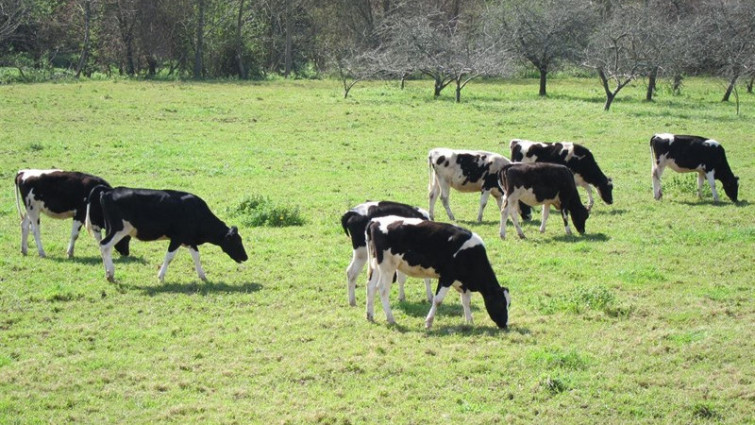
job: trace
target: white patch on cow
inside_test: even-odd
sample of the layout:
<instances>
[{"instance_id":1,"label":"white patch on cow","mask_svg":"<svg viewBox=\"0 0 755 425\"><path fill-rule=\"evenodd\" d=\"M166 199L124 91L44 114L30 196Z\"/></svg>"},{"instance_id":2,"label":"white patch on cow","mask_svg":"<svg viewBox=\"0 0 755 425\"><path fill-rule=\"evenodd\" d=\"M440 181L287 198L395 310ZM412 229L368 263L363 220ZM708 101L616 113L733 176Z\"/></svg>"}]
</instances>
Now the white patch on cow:
<instances>
[{"instance_id":1,"label":"white patch on cow","mask_svg":"<svg viewBox=\"0 0 755 425\"><path fill-rule=\"evenodd\" d=\"M439 274L433 267L426 268L419 265L411 265L406 262L404 258L403 254L390 254L388 250L383 255L391 255L397 262L397 266L398 270L407 275L412 277L425 278L439 278Z\"/></svg>"},{"instance_id":2,"label":"white patch on cow","mask_svg":"<svg viewBox=\"0 0 755 425\"><path fill-rule=\"evenodd\" d=\"M19 170L19 174L21 174L21 181L24 182L28 179L37 177L55 172L59 172L63 170L57 169L48 169L44 170L38 169L25 169L23 170Z\"/></svg>"},{"instance_id":3,"label":"white patch on cow","mask_svg":"<svg viewBox=\"0 0 755 425\"><path fill-rule=\"evenodd\" d=\"M712 147L716 147L720 146L720 143L713 139L707 139L703 144L703 145Z\"/></svg>"},{"instance_id":4,"label":"white patch on cow","mask_svg":"<svg viewBox=\"0 0 755 425\"><path fill-rule=\"evenodd\" d=\"M654 137L663 139L668 140L669 144L671 144L673 143L675 139L675 135L674 134L666 133L658 133L654 135Z\"/></svg>"},{"instance_id":5,"label":"white patch on cow","mask_svg":"<svg viewBox=\"0 0 755 425\"><path fill-rule=\"evenodd\" d=\"M372 221L375 221L379 223L379 228L381 232L387 234L388 232L388 226L391 224L400 222L405 223L411 225L417 225L425 221L425 220L417 218L408 218L396 216L386 216L372 219Z\"/></svg>"},{"instance_id":6,"label":"white patch on cow","mask_svg":"<svg viewBox=\"0 0 755 425\"><path fill-rule=\"evenodd\" d=\"M522 186L513 188L516 195L517 200L521 201L528 205L532 206L543 205L543 204L554 205L557 209L561 209L559 197L559 192L556 193L554 198L547 198L539 202L532 188L526 188Z\"/></svg>"},{"instance_id":7,"label":"white patch on cow","mask_svg":"<svg viewBox=\"0 0 755 425\"><path fill-rule=\"evenodd\" d=\"M677 172L683 173L705 171L704 164L700 163L694 168L688 168L680 167L673 158L671 159L664 159L666 166Z\"/></svg>"},{"instance_id":8,"label":"white patch on cow","mask_svg":"<svg viewBox=\"0 0 755 425\"><path fill-rule=\"evenodd\" d=\"M481 245L485 246L482 240L476 233L472 233L472 236L462 244L462 245L453 255L454 259L461 251L477 246Z\"/></svg>"},{"instance_id":9,"label":"white patch on cow","mask_svg":"<svg viewBox=\"0 0 755 425\"><path fill-rule=\"evenodd\" d=\"M510 307L511 303L511 298L510 294L508 290L504 290L504 296L506 301L507 307L507 308Z\"/></svg>"},{"instance_id":10,"label":"white patch on cow","mask_svg":"<svg viewBox=\"0 0 755 425\"><path fill-rule=\"evenodd\" d=\"M363 216L367 216L368 214L369 208L375 206L379 203L377 202L365 202L353 208L352 210L358 214L362 215Z\"/></svg>"}]
</instances>

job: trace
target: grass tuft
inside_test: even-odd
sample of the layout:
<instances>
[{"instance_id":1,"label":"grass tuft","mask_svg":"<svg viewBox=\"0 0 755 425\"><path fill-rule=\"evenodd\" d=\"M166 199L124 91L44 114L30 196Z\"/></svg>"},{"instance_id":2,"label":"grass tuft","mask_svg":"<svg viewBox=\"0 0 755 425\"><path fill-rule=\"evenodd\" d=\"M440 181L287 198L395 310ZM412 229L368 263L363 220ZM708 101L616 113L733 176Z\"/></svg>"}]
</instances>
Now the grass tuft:
<instances>
[{"instance_id":1,"label":"grass tuft","mask_svg":"<svg viewBox=\"0 0 755 425\"><path fill-rule=\"evenodd\" d=\"M301 215L299 208L279 205L276 204L267 197L257 195L253 195L242 200L236 207L229 209L228 213L232 216L240 218L243 224L250 227L258 227L262 226L275 227L300 226L305 224L305 220Z\"/></svg>"}]
</instances>

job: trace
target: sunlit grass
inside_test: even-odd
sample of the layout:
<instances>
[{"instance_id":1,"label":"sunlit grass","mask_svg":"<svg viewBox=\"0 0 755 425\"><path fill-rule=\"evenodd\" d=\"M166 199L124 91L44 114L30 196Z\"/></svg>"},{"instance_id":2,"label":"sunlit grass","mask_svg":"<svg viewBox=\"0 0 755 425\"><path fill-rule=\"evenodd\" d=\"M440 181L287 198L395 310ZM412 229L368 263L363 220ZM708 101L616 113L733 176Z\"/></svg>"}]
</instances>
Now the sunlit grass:
<instances>
[{"instance_id":1,"label":"sunlit grass","mask_svg":"<svg viewBox=\"0 0 755 425\"><path fill-rule=\"evenodd\" d=\"M0 423L29 423L352 423L604 423L752 423L753 397L755 218L751 197L755 183L755 97L742 94L741 116L732 105L718 102L723 89L718 81L689 78L680 97L661 90L655 102L644 103L642 84L623 90L609 113L602 112L603 95L596 79L554 78L546 100L537 96L537 80L473 81L457 105L449 92L434 100L430 81L410 81L403 92L396 82L358 83L345 101L337 81L282 81L258 83L204 83L115 81L0 86L0 176L7 190L0 191ZM448 296L430 332L422 327L428 308L422 284L413 278L407 285L407 302L391 298L398 326L388 326L378 305L375 324L366 321L363 306L348 308L345 271L352 249L338 222L343 211L365 200L390 199L427 207L427 151L435 146L492 150L508 156L508 141L513 137L547 141L568 140L588 145L615 186L613 206L596 201L584 236L568 236L554 214L545 233L538 233L539 217L523 225L528 240L498 239L498 212L490 201L481 224L475 221L479 196L451 193L451 205L461 225L480 233L500 282L512 291L509 331L499 331L487 316L480 295L472 295L473 326L465 325L458 297ZM52 167L89 171L117 185L184 190L200 195L223 221L238 226L251 259L239 266L211 244L200 248L209 283L198 281L188 250L180 250L161 285L155 278L168 242L132 242L132 258L116 258L116 284L107 283L94 239L82 233L73 261L64 256L71 223L42 217L42 239L49 258L23 257L12 180L17 169ZM740 203L713 204L709 187L698 200L695 175L665 172L663 201L652 200L649 139L655 131L697 134L717 139L725 146L733 171L741 178ZM302 226L254 226L232 211L257 196L302 217ZM357 290L358 303L364 303L364 289Z\"/></svg>"}]
</instances>

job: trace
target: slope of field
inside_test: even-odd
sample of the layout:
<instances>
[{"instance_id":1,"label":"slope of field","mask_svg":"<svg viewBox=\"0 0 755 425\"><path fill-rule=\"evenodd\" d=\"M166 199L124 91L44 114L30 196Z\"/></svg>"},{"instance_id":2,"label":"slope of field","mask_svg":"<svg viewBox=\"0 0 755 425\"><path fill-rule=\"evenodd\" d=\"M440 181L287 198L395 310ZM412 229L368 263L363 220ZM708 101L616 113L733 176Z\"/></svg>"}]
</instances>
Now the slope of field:
<instances>
[{"instance_id":1,"label":"slope of field","mask_svg":"<svg viewBox=\"0 0 755 425\"><path fill-rule=\"evenodd\" d=\"M607 114L597 80L553 79L546 100L536 97L536 80L474 82L464 90L461 105L453 102L450 92L433 100L430 82L411 82L403 92L393 83L359 83L345 101L336 81L305 81L250 83L164 83L122 81L0 86L0 240L0 424L82 423L455 424L528 423L555 424L754 423L755 387L755 269L755 97L741 93L741 116L732 105L718 102L724 86L712 80L688 79L682 96L671 96L664 86L654 103L644 103L642 85L625 89ZM388 326L378 304L375 324L365 320L363 286L357 289L358 308L347 306L345 270L352 251L338 219L350 207L365 200L389 199L427 207L427 151L435 146L492 150L508 156L508 141L514 137L546 141L567 140L587 145L615 186L613 206L597 199L584 236L567 237L556 214L544 234L538 233L539 215L524 225L527 240L498 238L498 214L491 200L481 224L475 222L479 196L451 193L451 205L460 224L477 232L485 241L494 271L513 296L509 331L499 331L487 316L479 295L472 296L474 326L465 326L458 297L448 296L429 332L422 327L428 308L421 280L407 282L408 301L399 304L395 288L391 299L398 326ZM211 244L200 248L209 283L198 282L188 250L180 250L161 285L155 278L168 242L132 243L132 257L116 259L116 285L106 282L98 248L89 234L80 235L74 260L64 256L71 223L42 217L42 239L49 257L38 259L32 238L28 257L20 255L20 230L12 184L17 169L55 167L102 175L113 185L186 190L202 196L221 219L239 225L228 212L256 194L301 212L305 225L279 228L239 226L251 259L239 266ZM697 199L695 176L665 172L663 201L652 200L648 141L654 132L697 134L720 140L740 181L740 204L726 199L713 205L709 188ZM438 203L437 219L448 221Z\"/></svg>"}]
</instances>

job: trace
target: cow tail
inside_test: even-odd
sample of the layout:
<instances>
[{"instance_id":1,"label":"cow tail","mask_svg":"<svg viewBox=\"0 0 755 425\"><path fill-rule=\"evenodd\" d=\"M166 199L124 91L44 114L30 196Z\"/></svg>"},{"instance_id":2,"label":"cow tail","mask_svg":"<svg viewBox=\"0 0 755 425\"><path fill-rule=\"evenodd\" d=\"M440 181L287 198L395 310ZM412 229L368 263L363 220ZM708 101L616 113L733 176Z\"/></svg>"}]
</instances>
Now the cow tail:
<instances>
[{"instance_id":1,"label":"cow tail","mask_svg":"<svg viewBox=\"0 0 755 425\"><path fill-rule=\"evenodd\" d=\"M341 222L343 229L347 236L351 236L349 231L348 224L349 221L354 214L352 211L347 211L341 218Z\"/></svg>"},{"instance_id":2,"label":"cow tail","mask_svg":"<svg viewBox=\"0 0 755 425\"><path fill-rule=\"evenodd\" d=\"M21 197L19 184L18 181L18 175L17 175L15 180L14 181L15 194L17 211L21 220L23 220L23 214L21 210L20 203L20 197Z\"/></svg>"},{"instance_id":3,"label":"cow tail","mask_svg":"<svg viewBox=\"0 0 755 425\"><path fill-rule=\"evenodd\" d=\"M92 212L91 207L95 201L97 205L100 209L102 209L100 201L101 194L106 190L110 189L109 187L102 185L98 185L91 190L86 203L87 203L85 223L85 226L89 234L93 234L93 225L91 216Z\"/></svg>"},{"instance_id":4,"label":"cow tail","mask_svg":"<svg viewBox=\"0 0 755 425\"><path fill-rule=\"evenodd\" d=\"M373 264L373 258L376 257L375 247L372 239L371 230L371 223L368 223L365 229L365 237L367 252L367 265L368 281L372 280L372 274L374 273Z\"/></svg>"},{"instance_id":5,"label":"cow tail","mask_svg":"<svg viewBox=\"0 0 755 425\"><path fill-rule=\"evenodd\" d=\"M428 155L428 170L429 176L428 193L432 193L436 185L437 174L436 173L432 163L432 156Z\"/></svg>"}]
</instances>

